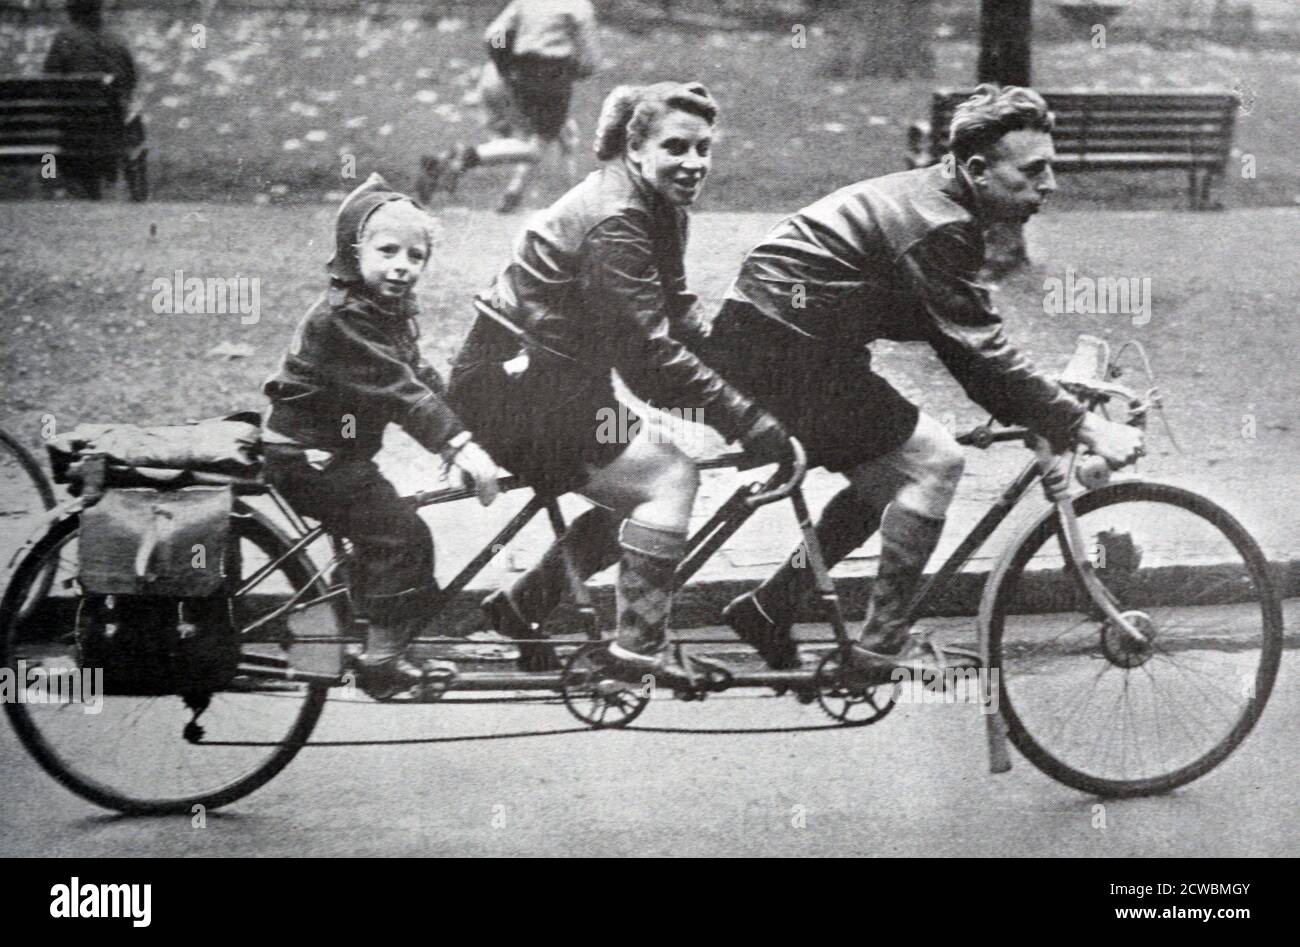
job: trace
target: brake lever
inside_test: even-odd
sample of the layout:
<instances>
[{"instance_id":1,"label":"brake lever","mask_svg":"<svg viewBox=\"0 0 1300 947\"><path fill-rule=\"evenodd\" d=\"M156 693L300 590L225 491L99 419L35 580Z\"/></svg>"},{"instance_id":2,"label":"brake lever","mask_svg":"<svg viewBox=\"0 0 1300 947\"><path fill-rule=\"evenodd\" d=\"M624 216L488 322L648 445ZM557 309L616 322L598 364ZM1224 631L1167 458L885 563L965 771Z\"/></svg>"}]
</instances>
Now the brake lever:
<instances>
[{"instance_id":1,"label":"brake lever","mask_svg":"<svg viewBox=\"0 0 1300 947\"><path fill-rule=\"evenodd\" d=\"M765 491L761 489L744 500L746 504L751 510L787 497L802 484L807 468L806 454L800 442L792 436L789 440L792 455L788 464L782 464L774 474L768 484L776 484Z\"/></svg>"},{"instance_id":2,"label":"brake lever","mask_svg":"<svg viewBox=\"0 0 1300 947\"><path fill-rule=\"evenodd\" d=\"M1146 379L1150 386L1147 391L1144 402L1144 409L1154 408L1158 415L1162 426L1176 452L1180 454L1185 453L1168 419L1159 387L1155 383L1154 375L1149 358L1142 344L1136 340L1129 340L1121 346L1111 362L1107 375L1112 378L1119 378L1123 371L1118 364L1120 358L1127 349L1131 347L1138 353Z\"/></svg>"}]
</instances>

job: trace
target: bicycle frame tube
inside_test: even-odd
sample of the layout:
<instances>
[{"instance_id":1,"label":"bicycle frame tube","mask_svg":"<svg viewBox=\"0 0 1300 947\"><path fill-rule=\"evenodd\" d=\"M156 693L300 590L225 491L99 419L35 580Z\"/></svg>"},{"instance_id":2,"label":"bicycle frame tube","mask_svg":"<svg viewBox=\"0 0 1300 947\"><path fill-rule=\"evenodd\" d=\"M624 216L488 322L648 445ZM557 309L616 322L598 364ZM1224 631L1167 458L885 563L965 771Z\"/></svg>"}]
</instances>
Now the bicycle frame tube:
<instances>
[{"instance_id":1,"label":"bicycle frame tube","mask_svg":"<svg viewBox=\"0 0 1300 947\"><path fill-rule=\"evenodd\" d=\"M1085 544L1074 509L1074 499L1069 492L1069 479L1074 465L1062 473L1056 465L1056 459L1042 443L1035 446L1036 462L1041 468L1046 495L1055 508L1057 519L1057 536L1062 554L1072 575L1083 590L1102 612L1110 623L1136 643L1145 644L1148 638L1121 613L1113 597L1097 576L1085 549Z\"/></svg>"},{"instance_id":2,"label":"bicycle frame tube","mask_svg":"<svg viewBox=\"0 0 1300 947\"><path fill-rule=\"evenodd\" d=\"M534 493L525 505L493 538L470 562L466 564L447 586L441 590L434 608L435 612L440 610L466 586L470 580L546 506L549 502L539 494ZM561 519L558 529L562 533L563 523Z\"/></svg>"}]
</instances>

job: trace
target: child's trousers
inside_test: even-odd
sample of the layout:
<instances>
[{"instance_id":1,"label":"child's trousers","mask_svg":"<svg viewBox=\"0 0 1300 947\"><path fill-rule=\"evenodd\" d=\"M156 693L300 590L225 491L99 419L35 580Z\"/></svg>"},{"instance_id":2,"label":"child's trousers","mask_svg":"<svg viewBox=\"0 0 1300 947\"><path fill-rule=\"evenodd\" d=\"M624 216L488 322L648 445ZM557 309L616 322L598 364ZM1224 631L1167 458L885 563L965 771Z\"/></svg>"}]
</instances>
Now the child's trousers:
<instances>
[{"instance_id":1,"label":"child's trousers","mask_svg":"<svg viewBox=\"0 0 1300 947\"><path fill-rule=\"evenodd\" d=\"M298 513L320 521L331 534L349 539L354 545L350 578L354 605L360 614L376 623L391 624L428 616L439 592L434 576L434 547L430 530L411 505L403 501L370 458L337 453L320 469L308 462L305 451L293 446L265 444L265 477Z\"/></svg>"}]
</instances>

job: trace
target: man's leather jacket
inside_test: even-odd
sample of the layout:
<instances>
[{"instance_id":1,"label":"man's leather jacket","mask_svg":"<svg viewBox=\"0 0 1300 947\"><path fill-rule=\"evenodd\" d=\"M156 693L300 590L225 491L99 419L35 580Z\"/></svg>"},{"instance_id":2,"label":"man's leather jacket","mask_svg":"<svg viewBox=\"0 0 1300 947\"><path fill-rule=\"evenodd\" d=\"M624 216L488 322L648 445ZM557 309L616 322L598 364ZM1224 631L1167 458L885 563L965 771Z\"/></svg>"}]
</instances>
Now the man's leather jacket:
<instances>
[{"instance_id":1,"label":"man's leather jacket","mask_svg":"<svg viewBox=\"0 0 1300 947\"><path fill-rule=\"evenodd\" d=\"M511 261L479 299L538 342L573 359L587 372L606 377L612 367L636 395L659 408L703 409L703 420L730 440L741 436L762 411L698 359L686 346L700 335L700 314L695 296L687 292L684 265L687 213L662 199L620 161L611 161L588 177L548 209L532 217L517 240Z\"/></svg>"},{"instance_id":2,"label":"man's leather jacket","mask_svg":"<svg viewBox=\"0 0 1300 947\"><path fill-rule=\"evenodd\" d=\"M727 298L749 302L765 316L786 325L792 332L837 346L858 350L875 339L928 342L969 396L1005 423L1026 425L1059 445L1066 443L1084 416L1084 407L1041 373L1010 344L987 289L975 281L984 258L983 230L975 212L975 196L963 171L950 178L939 165L860 182L833 193L780 222L747 256Z\"/></svg>"}]
</instances>

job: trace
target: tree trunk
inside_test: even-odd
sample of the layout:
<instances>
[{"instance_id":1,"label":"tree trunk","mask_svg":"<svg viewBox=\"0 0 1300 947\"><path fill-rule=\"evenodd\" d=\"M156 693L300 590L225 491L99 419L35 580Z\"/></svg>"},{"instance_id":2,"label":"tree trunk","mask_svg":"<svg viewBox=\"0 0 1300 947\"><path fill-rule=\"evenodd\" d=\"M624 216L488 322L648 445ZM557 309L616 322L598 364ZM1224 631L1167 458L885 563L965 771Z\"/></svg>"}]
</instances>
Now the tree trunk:
<instances>
[{"instance_id":1,"label":"tree trunk","mask_svg":"<svg viewBox=\"0 0 1300 947\"><path fill-rule=\"evenodd\" d=\"M825 30L824 42L833 43L833 52L823 68L827 75L848 78L879 77L902 78L913 77L928 78L934 74L934 57L931 45L932 29L932 0L823 0L815 8L825 13L818 20Z\"/></svg>"},{"instance_id":2,"label":"tree trunk","mask_svg":"<svg viewBox=\"0 0 1300 947\"><path fill-rule=\"evenodd\" d=\"M980 23L980 51L977 69L979 82L991 82L1001 85L1030 86L1032 11L1032 0L982 0ZM1029 263L1023 226L1013 223L993 223L985 231L986 251L984 275L988 278L1001 278Z\"/></svg>"},{"instance_id":3,"label":"tree trunk","mask_svg":"<svg viewBox=\"0 0 1300 947\"><path fill-rule=\"evenodd\" d=\"M982 0L980 20L980 50L977 71L978 81L1009 85L1030 86L1032 11L1032 0Z\"/></svg>"}]
</instances>

